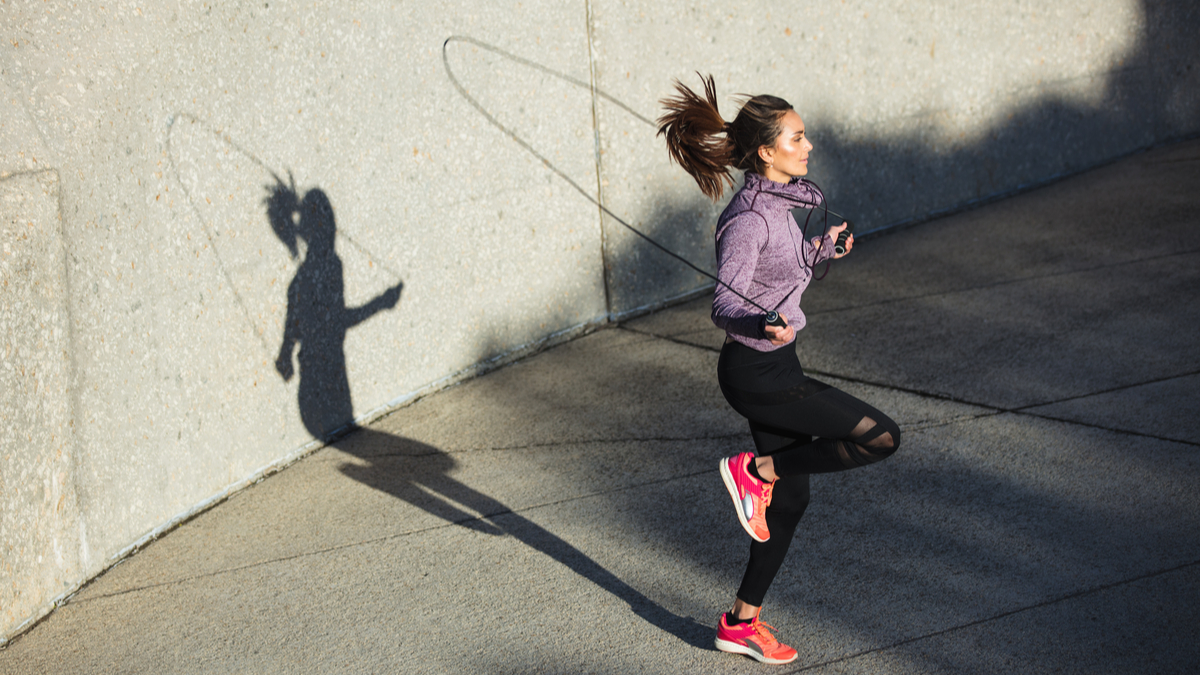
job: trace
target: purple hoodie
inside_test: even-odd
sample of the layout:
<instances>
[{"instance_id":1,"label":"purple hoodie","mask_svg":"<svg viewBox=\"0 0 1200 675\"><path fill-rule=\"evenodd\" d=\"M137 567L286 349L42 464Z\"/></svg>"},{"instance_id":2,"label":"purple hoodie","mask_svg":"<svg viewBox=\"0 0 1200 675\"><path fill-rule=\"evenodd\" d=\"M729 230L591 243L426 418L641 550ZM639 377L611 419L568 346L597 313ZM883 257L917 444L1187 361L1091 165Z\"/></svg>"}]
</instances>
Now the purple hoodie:
<instances>
[{"instance_id":1,"label":"purple hoodie","mask_svg":"<svg viewBox=\"0 0 1200 675\"><path fill-rule=\"evenodd\" d=\"M819 250L806 240L789 210L798 207L812 208L821 203L822 195L815 185L802 180L786 184L777 183L757 173L746 172L743 186L734 196L720 217L715 234L718 272L721 281L760 305L785 315L795 331L801 330L807 321L800 307L801 296L811 280L813 266L833 256L833 240L827 233ZM772 351L778 348L764 337L765 312L751 305L719 283L714 292L712 320L734 340L759 351ZM811 240L820 235L825 224L816 222L819 212L814 212L809 229Z\"/></svg>"}]
</instances>

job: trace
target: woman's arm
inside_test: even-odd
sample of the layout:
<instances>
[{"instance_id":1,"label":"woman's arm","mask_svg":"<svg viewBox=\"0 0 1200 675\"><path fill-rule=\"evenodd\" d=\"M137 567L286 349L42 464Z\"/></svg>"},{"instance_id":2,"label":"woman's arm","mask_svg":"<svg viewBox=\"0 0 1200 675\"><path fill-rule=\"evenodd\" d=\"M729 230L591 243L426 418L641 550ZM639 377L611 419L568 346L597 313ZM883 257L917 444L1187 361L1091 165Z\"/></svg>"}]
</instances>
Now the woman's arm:
<instances>
[{"instance_id":1,"label":"woman's arm","mask_svg":"<svg viewBox=\"0 0 1200 675\"><path fill-rule=\"evenodd\" d=\"M293 355L299 336L299 319L297 307L298 297L298 281L294 278L288 289L288 304L284 324L284 332L275 366L280 375L285 381L289 381L294 374L293 363Z\"/></svg>"},{"instance_id":2,"label":"woman's arm","mask_svg":"<svg viewBox=\"0 0 1200 675\"><path fill-rule=\"evenodd\" d=\"M366 320L381 310L394 308L397 303L403 286L403 282L399 282L394 286L388 289L361 307L347 309L347 315L346 328L353 327Z\"/></svg>"},{"instance_id":3,"label":"woman's arm","mask_svg":"<svg viewBox=\"0 0 1200 675\"><path fill-rule=\"evenodd\" d=\"M756 339L764 338L764 311L748 303L736 293L753 298L752 290L754 274L761 254L767 245L768 235L767 225L760 215L750 210L734 217L722 227L717 237L716 247L717 251L718 277L722 283L717 285L714 295L712 317L714 324L730 333Z\"/></svg>"}]
</instances>

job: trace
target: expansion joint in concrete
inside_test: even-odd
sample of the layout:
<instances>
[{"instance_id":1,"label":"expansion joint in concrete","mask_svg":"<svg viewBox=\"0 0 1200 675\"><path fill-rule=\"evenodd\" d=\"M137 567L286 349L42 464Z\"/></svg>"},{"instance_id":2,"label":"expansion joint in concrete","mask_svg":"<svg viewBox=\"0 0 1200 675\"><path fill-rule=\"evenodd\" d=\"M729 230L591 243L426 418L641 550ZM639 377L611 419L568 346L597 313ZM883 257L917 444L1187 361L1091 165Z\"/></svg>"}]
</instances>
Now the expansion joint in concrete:
<instances>
[{"instance_id":1,"label":"expansion joint in concrete","mask_svg":"<svg viewBox=\"0 0 1200 675\"><path fill-rule=\"evenodd\" d=\"M466 448L451 450L432 450L422 453L384 453L371 455L371 459L384 458L423 457L437 455L462 455L493 452L512 452L532 450L560 448L567 446L599 445L604 446L629 443L659 443L717 441L744 437L744 432L726 434L713 434L689 436L639 436L604 438L589 438L505 446Z\"/></svg>"},{"instance_id":2,"label":"expansion joint in concrete","mask_svg":"<svg viewBox=\"0 0 1200 675\"><path fill-rule=\"evenodd\" d=\"M73 604L83 604L158 588L182 584L202 579L212 578L269 565L318 556L333 552L405 538L476 522L495 519L508 515L516 515L546 508L611 494L671 483L717 472L717 468L712 468L604 490L600 490L514 509L505 509L473 517L459 519L436 525L328 547L316 550L284 556L153 584L149 584L84 599L69 601Z\"/></svg>"},{"instance_id":3,"label":"expansion joint in concrete","mask_svg":"<svg viewBox=\"0 0 1200 675\"><path fill-rule=\"evenodd\" d=\"M1009 412L1023 412L1031 408L1077 400L1094 396L1122 391L1141 386L1175 380L1200 374L1200 368L1188 372L1161 377L1087 393L1049 401L1035 403L1007 410Z\"/></svg>"},{"instance_id":4,"label":"expansion joint in concrete","mask_svg":"<svg viewBox=\"0 0 1200 675\"><path fill-rule=\"evenodd\" d=\"M1200 447L1200 442L1183 440L1149 433L1083 422L1078 420L1058 417L1030 412L1013 412L1017 414L1057 422L1079 426L1124 435L1186 445L1194 447Z\"/></svg>"},{"instance_id":5,"label":"expansion joint in concrete","mask_svg":"<svg viewBox=\"0 0 1200 675\"><path fill-rule=\"evenodd\" d=\"M719 353L721 349L696 344L670 336L663 335L646 331L642 331L632 328L625 324L618 324L618 328L627 332L657 339L693 349L717 353Z\"/></svg>"},{"instance_id":6,"label":"expansion joint in concrete","mask_svg":"<svg viewBox=\"0 0 1200 675\"><path fill-rule=\"evenodd\" d=\"M822 371L811 370L807 371L823 377L834 378L874 387L907 393L926 398L979 407L989 411L974 418L988 417L1003 414L1011 414L1032 417L1110 432L1193 446L1200 446L1200 442L1188 441L1141 432L1096 424L1074 419L1061 418L1033 412L1028 409L1134 388L1146 385L1200 374L1200 370L1192 372L1123 385L1119 387L1072 396L1057 400L1043 401L1016 407L1007 407L973 401L931 392Z\"/></svg>"},{"instance_id":7,"label":"expansion joint in concrete","mask_svg":"<svg viewBox=\"0 0 1200 675\"><path fill-rule=\"evenodd\" d=\"M610 269L608 262L607 240L604 224L604 202L602 154L597 86L596 59L594 40L594 18L591 0L584 0L587 43L589 82L589 92L593 130L593 148L596 185L597 219L599 234L601 271L606 315L612 320L613 314Z\"/></svg>"},{"instance_id":8,"label":"expansion joint in concrete","mask_svg":"<svg viewBox=\"0 0 1200 675\"><path fill-rule=\"evenodd\" d=\"M1199 447L1200 442L1183 440L1144 432L1107 426L1033 412L1029 409L1083 398L1117 392L1141 386L1193 376L1200 374L1200 370L1142 381L1054 400L1037 402L1016 407L1005 407L888 383L869 380L852 376L825 371L809 370L812 374L878 388L906 393L929 399L938 400L981 408L989 412L909 427L910 430L923 430L1007 413L1038 418L1110 432ZM679 339L650 332L636 330L625 325L618 325L620 329L637 334L652 337L683 346L718 353L719 349L697 345ZM1182 252L1167 255L1182 255Z\"/></svg>"}]
</instances>

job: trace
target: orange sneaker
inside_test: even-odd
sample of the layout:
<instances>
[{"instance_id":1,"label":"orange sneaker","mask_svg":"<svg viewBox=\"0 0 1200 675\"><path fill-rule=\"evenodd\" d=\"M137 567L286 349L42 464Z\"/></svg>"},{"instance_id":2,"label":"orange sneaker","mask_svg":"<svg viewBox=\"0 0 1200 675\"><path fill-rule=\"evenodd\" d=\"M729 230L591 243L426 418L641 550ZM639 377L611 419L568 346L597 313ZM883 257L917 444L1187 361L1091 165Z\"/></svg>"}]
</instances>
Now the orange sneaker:
<instances>
[{"instance_id":1,"label":"orange sneaker","mask_svg":"<svg viewBox=\"0 0 1200 675\"><path fill-rule=\"evenodd\" d=\"M754 453L748 452L722 459L719 465L721 476L734 503L739 521L752 538L759 542L768 541L770 534L765 519L765 512L772 499L773 483L759 480L749 473L747 469L749 462L754 461Z\"/></svg>"},{"instance_id":2,"label":"orange sneaker","mask_svg":"<svg viewBox=\"0 0 1200 675\"><path fill-rule=\"evenodd\" d=\"M757 615L748 623L730 626L727 622L727 614L722 614L719 621L715 647L721 651L746 655L761 662L769 664L785 664L794 661L798 656L797 651L792 647L779 643L772 633L775 628L760 621Z\"/></svg>"}]
</instances>

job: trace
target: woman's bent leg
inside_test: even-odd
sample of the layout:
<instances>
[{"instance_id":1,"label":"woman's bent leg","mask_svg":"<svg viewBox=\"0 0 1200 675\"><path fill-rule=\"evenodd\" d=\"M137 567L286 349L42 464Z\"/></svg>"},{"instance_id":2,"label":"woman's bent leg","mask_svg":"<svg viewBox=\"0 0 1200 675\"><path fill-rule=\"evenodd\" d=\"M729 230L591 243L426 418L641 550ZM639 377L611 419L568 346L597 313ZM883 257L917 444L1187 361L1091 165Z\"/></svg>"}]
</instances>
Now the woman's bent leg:
<instances>
[{"instance_id":1,"label":"woman's bent leg","mask_svg":"<svg viewBox=\"0 0 1200 675\"><path fill-rule=\"evenodd\" d=\"M837 389L826 386L816 393L777 405L757 405L738 402L737 411L750 419L752 430L759 434L796 438L792 444L771 452L771 470L779 476L842 471L881 461L895 452L899 448L900 432L898 426L891 418L864 402Z\"/></svg>"},{"instance_id":2,"label":"woman's bent leg","mask_svg":"<svg viewBox=\"0 0 1200 675\"><path fill-rule=\"evenodd\" d=\"M760 607L767 591L781 566L788 551L795 532L809 501L809 476L802 474L776 480L772 502L764 514L772 536L765 542L752 542L750 549L750 558L737 594L738 599L751 606Z\"/></svg>"},{"instance_id":3,"label":"woman's bent leg","mask_svg":"<svg viewBox=\"0 0 1200 675\"><path fill-rule=\"evenodd\" d=\"M759 456L772 455L771 469L779 476L841 471L880 461L897 451L900 441L900 430L893 420L865 402L804 374L795 354L794 345L763 354L737 343L726 343L718 363L718 378L723 394L734 409L750 421ZM791 445L765 451L758 436L761 432L792 439Z\"/></svg>"}]
</instances>

